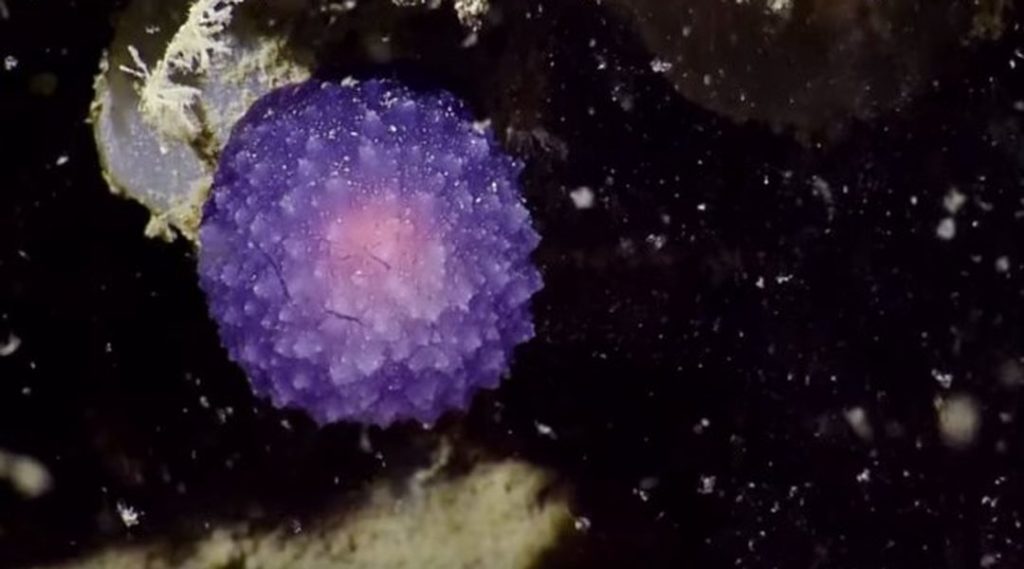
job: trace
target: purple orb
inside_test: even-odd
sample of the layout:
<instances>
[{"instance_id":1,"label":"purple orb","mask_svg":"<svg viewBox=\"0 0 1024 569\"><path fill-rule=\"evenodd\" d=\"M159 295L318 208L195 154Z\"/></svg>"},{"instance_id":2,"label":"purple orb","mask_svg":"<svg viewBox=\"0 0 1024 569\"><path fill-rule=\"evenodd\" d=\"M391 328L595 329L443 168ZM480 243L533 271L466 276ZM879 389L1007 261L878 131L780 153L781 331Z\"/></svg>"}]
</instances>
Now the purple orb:
<instances>
[{"instance_id":1,"label":"purple orb","mask_svg":"<svg viewBox=\"0 0 1024 569\"><path fill-rule=\"evenodd\" d=\"M305 409L319 424L342 420L385 426L409 418L429 425L447 410L466 408L477 389L495 387L508 367L514 347L534 336L528 300L543 284L529 257L538 242L516 180L522 166L501 151L489 130L473 122L462 102L445 91L419 92L392 80L325 82L313 80L277 89L258 100L236 124L221 157L199 232L199 276L228 355L246 371L255 392L279 406Z\"/></svg>"}]
</instances>

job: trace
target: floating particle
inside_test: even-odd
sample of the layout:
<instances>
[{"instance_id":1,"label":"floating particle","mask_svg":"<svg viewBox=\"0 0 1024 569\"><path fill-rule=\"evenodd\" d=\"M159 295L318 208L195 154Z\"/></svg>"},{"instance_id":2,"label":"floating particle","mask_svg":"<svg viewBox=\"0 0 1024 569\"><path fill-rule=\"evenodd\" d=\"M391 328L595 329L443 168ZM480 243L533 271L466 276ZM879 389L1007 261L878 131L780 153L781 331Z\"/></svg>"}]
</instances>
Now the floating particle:
<instances>
[{"instance_id":1,"label":"floating particle","mask_svg":"<svg viewBox=\"0 0 1024 569\"><path fill-rule=\"evenodd\" d=\"M7 71L11 71L15 69L18 65L18 60L14 55L9 55L4 58L4 69Z\"/></svg>"},{"instance_id":2,"label":"floating particle","mask_svg":"<svg viewBox=\"0 0 1024 569\"><path fill-rule=\"evenodd\" d=\"M126 528L131 528L140 524L141 512L121 500L116 503L116 507L119 517Z\"/></svg>"},{"instance_id":3,"label":"floating particle","mask_svg":"<svg viewBox=\"0 0 1024 569\"><path fill-rule=\"evenodd\" d=\"M570 192L569 195L574 205L578 209L588 209L594 206L594 193L589 187L583 186Z\"/></svg>"},{"instance_id":4,"label":"floating particle","mask_svg":"<svg viewBox=\"0 0 1024 569\"><path fill-rule=\"evenodd\" d=\"M17 336L11 333L6 340L0 346L0 357L5 357L13 355L21 346L21 339Z\"/></svg>"},{"instance_id":5,"label":"floating particle","mask_svg":"<svg viewBox=\"0 0 1024 569\"><path fill-rule=\"evenodd\" d=\"M970 446L975 440L980 429L981 421L980 413L977 402L969 395L960 394L947 398L937 398L935 404L938 417L938 428L941 439L948 446L955 448L964 448Z\"/></svg>"},{"instance_id":6,"label":"floating particle","mask_svg":"<svg viewBox=\"0 0 1024 569\"><path fill-rule=\"evenodd\" d=\"M447 410L465 408L476 390L495 387L507 369L515 346L533 336L528 300L541 286L541 277L528 258L540 238L532 228L516 182L521 166L499 150L490 132L479 133L460 100L443 91L418 92L390 79L340 82L308 81L275 90L254 104L233 130L220 160L199 233L199 277L229 356L247 372L255 392L281 407L301 407L320 423L347 420L382 425L410 418L429 425Z\"/></svg>"},{"instance_id":7,"label":"floating particle","mask_svg":"<svg viewBox=\"0 0 1024 569\"><path fill-rule=\"evenodd\" d=\"M940 221L936 228L936 236L943 240L952 240L956 234L956 227L955 220L951 217L946 217Z\"/></svg>"},{"instance_id":8,"label":"floating particle","mask_svg":"<svg viewBox=\"0 0 1024 569\"><path fill-rule=\"evenodd\" d=\"M47 467L34 458L27 456L0 450L0 479L6 479L20 495L26 498L36 498L48 492L53 484L51 475Z\"/></svg>"},{"instance_id":9,"label":"floating particle","mask_svg":"<svg viewBox=\"0 0 1024 569\"><path fill-rule=\"evenodd\" d=\"M871 440L873 436L873 429L866 412L863 407L858 406L849 409L844 412L844 416L854 433L860 438L866 441Z\"/></svg>"}]
</instances>

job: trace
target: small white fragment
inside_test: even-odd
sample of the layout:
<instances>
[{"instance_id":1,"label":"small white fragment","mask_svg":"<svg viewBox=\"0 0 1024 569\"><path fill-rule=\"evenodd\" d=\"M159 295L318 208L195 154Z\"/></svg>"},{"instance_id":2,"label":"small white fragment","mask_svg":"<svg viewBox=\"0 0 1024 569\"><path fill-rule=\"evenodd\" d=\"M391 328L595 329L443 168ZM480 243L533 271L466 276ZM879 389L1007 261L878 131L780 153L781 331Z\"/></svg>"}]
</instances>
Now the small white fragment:
<instances>
[{"instance_id":1,"label":"small white fragment","mask_svg":"<svg viewBox=\"0 0 1024 569\"><path fill-rule=\"evenodd\" d=\"M4 58L4 69L7 71L11 71L15 69L18 65L18 61L16 57L12 55L9 55Z\"/></svg>"},{"instance_id":2,"label":"small white fragment","mask_svg":"<svg viewBox=\"0 0 1024 569\"><path fill-rule=\"evenodd\" d=\"M126 528L131 528L139 524L142 513L129 505L122 501L118 501L116 504L117 511L122 521Z\"/></svg>"},{"instance_id":3,"label":"small white fragment","mask_svg":"<svg viewBox=\"0 0 1024 569\"><path fill-rule=\"evenodd\" d=\"M863 484L870 482L870 469L865 467L861 472L857 474L856 479L858 482Z\"/></svg>"},{"instance_id":4,"label":"small white fragment","mask_svg":"<svg viewBox=\"0 0 1024 569\"><path fill-rule=\"evenodd\" d=\"M570 192L570 197L574 205L578 209L588 209L594 206L594 192L587 186L582 186Z\"/></svg>"},{"instance_id":5,"label":"small white fragment","mask_svg":"<svg viewBox=\"0 0 1024 569\"><path fill-rule=\"evenodd\" d=\"M981 419L978 405L973 398L965 394L961 394L946 398L939 397L935 400L938 428L941 439L947 446L960 449L970 446L975 440L980 429Z\"/></svg>"},{"instance_id":6,"label":"small white fragment","mask_svg":"<svg viewBox=\"0 0 1024 569\"><path fill-rule=\"evenodd\" d=\"M702 475L700 478L699 485L697 490L698 494L707 495L714 493L716 482L716 477L713 475Z\"/></svg>"},{"instance_id":7,"label":"small white fragment","mask_svg":"<svg viewBox=\"0 0 1024 569\"><path fill-rule=\"evenodd\" d=\"M1010 261L1008 257L1004 255L997 258L995 262L995 268L997 272L1001 273L1005 273L1009 271L1010 267Z\"/></svg>"},{"instance_id":8,"label":"small white fragment","mask_svg":"<svg viewBox=\"0 0 1024 569\"><path fill-rule=\"evenodd\" d=\"M949 191L943 199L943 206L949 214L954 215L965 205L967 199L964 193L959 192L955 187L949 189Z\"/></svg>"},{"instance_id":9,"label":"small white fragment","mask_svg":"<svg viewBox=\"0 0 1024 569\"><path fill-rule=\"evenodd\" d=\"M590 519L584 516L580 516L575 518L573 523L575 531L584 532L588 531L591 527L591 523Z\"/></svg>"},{"instance_id":10,"label":"small white fragment","mask_svg":"<svg viewBox=\"0 0 1024 569\"><path fill-rule=\"evenodd\" d=\"M671 62L656 58L657 59L652 60L650 65L652 70L657 73L662 73L670 71L674 65Z\"/></svg>"},{"instance_id":11,"label":"small white fragment","mask_svg":"<svg viewBox=\"0 0 1024 569\"><path fill-rule=\"evenodd\" d=\"M940 221L936 228L936 236L943 240L950 240L954 238L956 233L956 227L954 219L951 217L946 217Z\"/></svg>"},{"instance_id":12,"label":"small white fragment","mask_svg":"<svg viewBox=\"0 0 1024 569\"><path fill-rule=\"evenodd\" d=\"M12 333L4 343L0 344L0 357L6 357L14 354L19 348L21 344L21 339Z\"/></svg>"},{"instance_id":13,"label":"small white fragment","mask_svg":"<svg viewBox=\"0 0 1024 569\"><path fill-rule=\"evenodd\" d=\"M538 433L539 434L554 440L557 436L554 431L550 426L535 420L535 427Z\"/></svg>"},{"instance_id":14,"label":"small white fragment","mask_svg":"<svg viewBox=\"0 0 1024 569\"><path fill-rule=\"evenodd\" d=\"M868 419L867 414L863 408L858 406L849 409L844 412L844 416L854 433L860 438L867 441L873 437L873 429Z\"/></svg>"},{"instance_id":15,"label":"small white fragment","mask_svg":"<svg viewBox=\"0 0 1024 569\"><path fill-rule=\"evenodd\" d=\"M946 372L939 371L941 370L932 369L931 372L932 377L936 380L943 389L948 389L951 387L953 380L953 374Z\"/></svg>"},{"instance_id":16,"label":"small white fragment","mask_svg":"<svg viewBox=\"0 0 1024 569\"><path fill-rule=\"evenodd\" d=\"M705 417L701 419L698 423L694 425L693 430L694 434L701 434L710 427L710 420Z\"/></svg>"},{"instance_id":17,"label":"small white fragment","mask_svg":"<svg viewBox=\"0 0 1024 569\"><path fill-rule=\"evenodd\" d=\"M56 162L55 162L57 166L62 166L68 163L70 158L66 155L62 155L57 158Z\"/></svg>"},{"instance_id":18,"label":"small white fragment","mask_svg":"<svg viewBox=\"0 0 1024 569\"><path fill-rule=\"evenodd\" d=\"M766 5L769 12L780 17L786 17L791 13L793 1L791 0L767 0Z\"/></svg>"}]
</instances>

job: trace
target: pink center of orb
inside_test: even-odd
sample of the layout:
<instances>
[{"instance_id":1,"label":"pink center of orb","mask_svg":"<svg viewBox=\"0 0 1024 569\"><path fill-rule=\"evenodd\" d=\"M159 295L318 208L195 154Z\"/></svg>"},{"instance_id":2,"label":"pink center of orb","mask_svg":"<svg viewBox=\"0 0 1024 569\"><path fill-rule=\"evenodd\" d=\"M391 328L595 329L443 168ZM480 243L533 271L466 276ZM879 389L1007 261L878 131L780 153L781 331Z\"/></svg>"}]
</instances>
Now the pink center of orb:
<instances>
[{"instance_id":1,"label":"pink center of orb","mask_svg":"<svg viewBox=\"0 0 1024 569\"><path fill-rule=\"evenodd\" d=\"M338 314L357 319L379 331L389 327L387 321L401 315L413 318L435 319L444 308L443 295L445 271L445 249L433 226L429 203L407 205L395 198L375 197L346 209L343 213L330 218L324 233L329 246L326 262L330 276L328 308Z\"/></svg>"}]
</instances>

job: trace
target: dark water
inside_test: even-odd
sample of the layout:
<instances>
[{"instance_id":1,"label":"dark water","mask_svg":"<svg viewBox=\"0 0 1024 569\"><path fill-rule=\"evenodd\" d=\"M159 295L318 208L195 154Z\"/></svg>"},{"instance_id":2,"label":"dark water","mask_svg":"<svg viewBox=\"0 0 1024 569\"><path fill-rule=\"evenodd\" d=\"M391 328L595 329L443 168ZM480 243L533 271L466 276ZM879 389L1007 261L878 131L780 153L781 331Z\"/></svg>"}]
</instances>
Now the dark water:
<instances>
[{"instance_id":1,"label":"dark water","mask_svg":"<svg viewBox=\"0 0 1024 569\"><path fill-rule=\"evenodd\" d=\"M809 137L721 118L682 99L650 65L652 57L627 27L596 3L555 0L503 5L504 22L469 49L447 11L412 17L398 35L449 39L426 43L410 63L461 93L500 130L515 129L508 146L528 163L523 182L542 242L536 255L547 285L534 299L538 338L521 348L510 377L497 392L480 395L468 415L448 418L439 428L492 456L524 458L555 470L560 485L574 489L573 511L591 524L547 560L552 567L1019 567L1024 561L1024 445L1019 384L1006 380L1024 365L1022 122L1014 103L1023 100L1021 34L1011 28L999 42L966 48L910 104ZM115 2L8 2L12 18L0 22L0 56L18 60L0 79L0 342L11 333L22 340L16 353L0 359L0 447L39 458L54 475L53 492L29 501L0 486L0 566L60 558L102 543L169 533L195 534L217 519L255 518L271 522L314 515L325 499L421 461L431 435L411 426L368 432L374 451L361 449L362 429L342 424L319 430L299 413L281 412L251 398L244 376L225 358L196 281L194 256L187 245L146 239L144 209L107 192L86 118L98 59L111 38ZM963 449L944 444L937 427L936 396L962 394L978 405L981 430ZM953 186L966 197L951 241L936 237ZM144 523L127 532L115 513L119 500L145 511ZM595 208L577 211L567 193L583 185L594 190ZM845 416L854 407L865 412L874 436L858 437ZM357 51L337 67L364 65ZM50 95L41 73L57 79ZM951 374L948 390L935 377Z\"/></svg>"}]
</instances>

